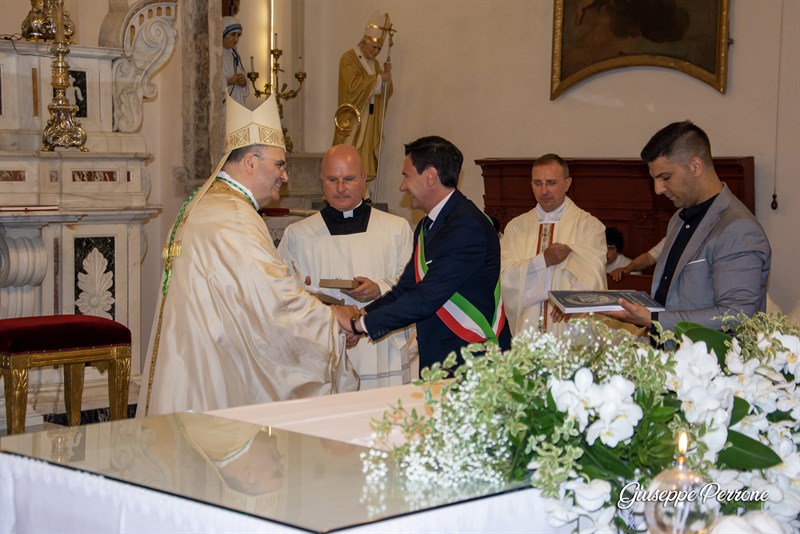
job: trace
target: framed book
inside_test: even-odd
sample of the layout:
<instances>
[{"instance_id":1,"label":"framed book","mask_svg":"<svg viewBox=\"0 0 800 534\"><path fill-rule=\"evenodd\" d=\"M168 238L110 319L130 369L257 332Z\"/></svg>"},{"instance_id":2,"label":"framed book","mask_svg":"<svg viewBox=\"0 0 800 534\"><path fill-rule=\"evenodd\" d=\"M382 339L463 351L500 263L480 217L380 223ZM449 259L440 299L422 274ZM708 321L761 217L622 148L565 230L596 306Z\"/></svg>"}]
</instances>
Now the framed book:
<instances>
[{"instance_id":1,"label":"framed book","mask_svg":"<svg viewBox=\"0 0 800 534\"><path fill-rule=\"evenodd\" d=\"M652 312L664 311L664 307L644 291L626 290L580 291L558 290L549 292L550 299L564 314L614 311L623 311L622 307L617 302L620 297L631 302L645 307Z\"/></svg>"},{"instance_id":2,"label":"framed book","mask_svg":"<svg viewBox=\"0 0 800 534\"><path fill-rule=\"evenodd\" d=\"M319 284L319 288L338 289L353 289L359 286L359 282L351 279L320 279Z\"/></svg>"}]
</instances>

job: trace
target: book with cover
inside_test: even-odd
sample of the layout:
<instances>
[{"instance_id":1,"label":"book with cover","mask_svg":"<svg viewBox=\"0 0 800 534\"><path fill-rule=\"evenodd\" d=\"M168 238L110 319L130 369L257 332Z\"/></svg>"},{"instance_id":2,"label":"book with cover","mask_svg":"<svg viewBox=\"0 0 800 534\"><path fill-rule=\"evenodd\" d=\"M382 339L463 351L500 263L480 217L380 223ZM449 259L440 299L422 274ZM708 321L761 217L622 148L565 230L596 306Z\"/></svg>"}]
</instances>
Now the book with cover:
<instances>
[{"instance_id":1,"label":"book with cover","mask_svg":"<svg viewBox=\"0 0 800 534\"><path fill-rule=\"evenodd\" d=\"M359 282L351 279L320 279L319 284L319 288L338 289L353 289L359 286Z\"/></svg>"},{"instance_id":2,"label":"book with cover","mask_svg":"<svg viewBox=\"0 0 800 534\"><path fill-rule=\"evenodd\" d=\"M623 309L617 302L619 298L623 298L631 302L645 307L652 312L664 311L664 307L644 291L626 290L582 291L558 290L549 292L550 299L563 313L581 313L615 311L622 311Z\"/></svg>"}]
</instances>

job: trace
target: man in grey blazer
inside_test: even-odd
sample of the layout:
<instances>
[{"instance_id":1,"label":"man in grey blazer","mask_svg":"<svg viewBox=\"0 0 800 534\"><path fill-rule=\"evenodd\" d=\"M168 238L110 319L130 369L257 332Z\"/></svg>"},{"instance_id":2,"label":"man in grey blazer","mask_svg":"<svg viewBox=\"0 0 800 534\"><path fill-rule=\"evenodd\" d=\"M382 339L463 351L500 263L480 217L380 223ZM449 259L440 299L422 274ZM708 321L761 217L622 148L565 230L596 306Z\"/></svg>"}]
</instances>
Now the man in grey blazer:
<instances>
[{"instance_id":1,"label":"man in grey blazer","mask_svg":"<svg viewBox=\"0 0 800 534\"><path fill-rule=\"evenodd\" d=\"M672 123L656 133L642 150L641 157L648 165L656 194L666 195L679 209L669 221L664 251L659 258L653 275L652 296L665 306L666 311L654 314L641 306L619 299L625 311L607 313L620 320L649 328L656 320L666 329L673 329L678 321L688 321L714 328L721 327L719 317L727 313L736 314L741 311L749 315L766 309L766 284L771 262L771 248L762 227L750 212L719 179L713 166L709 140L704 131L689 121Z\"/></svg>"}]
</instances>

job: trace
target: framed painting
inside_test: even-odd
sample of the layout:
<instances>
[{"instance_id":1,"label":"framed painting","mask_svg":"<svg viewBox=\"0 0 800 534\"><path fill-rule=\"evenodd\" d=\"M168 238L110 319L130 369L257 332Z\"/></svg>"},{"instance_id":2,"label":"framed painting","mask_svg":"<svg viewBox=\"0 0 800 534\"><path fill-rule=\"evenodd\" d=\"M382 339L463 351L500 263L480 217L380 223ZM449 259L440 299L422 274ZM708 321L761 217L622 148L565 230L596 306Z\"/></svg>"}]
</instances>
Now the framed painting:
<instances>
[{"instance_id":1,"label":"framed painting","mask_svg":"<svg viewBox=\"0 0 800 534\"><path fill-rule=\"evenodd\" d=\"M572 86L593 75L617 68L633 66L657 66L678 70L705 82L724 94L726 90L730 0L554 0L554 23L550 99L554 100Z\"/></svg>"}]
</instances>

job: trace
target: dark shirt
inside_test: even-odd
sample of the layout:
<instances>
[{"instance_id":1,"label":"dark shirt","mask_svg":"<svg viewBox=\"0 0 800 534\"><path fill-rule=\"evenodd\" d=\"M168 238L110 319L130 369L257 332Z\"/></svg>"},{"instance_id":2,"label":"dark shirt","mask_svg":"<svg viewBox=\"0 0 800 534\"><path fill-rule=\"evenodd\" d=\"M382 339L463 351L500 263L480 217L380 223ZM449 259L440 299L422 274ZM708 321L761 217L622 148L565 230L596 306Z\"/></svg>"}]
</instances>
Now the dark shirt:
<instances>
[{"instance_id":1,"label":"dark shirt","mask_svg":"<svg viewBox=\"0 0 800 534\"><path fill-rule=\"evenodd\" d=\"M369 222L371 207L367 204L362 202L359 206L354 209L352 217L345 217L345 213L327 205L320 211L322 217L331 235L347 235L366 232Z\"/></svg>"},{"instance_id":2,"label":"dark shirt","mask_svg":"<svg viewBox=\"0 0 800 534\"><path fill-rule=\"evenodd\" d=\"M665 304L670 285L678 262L693 234L699 225L711 205L718 195L714 196L699 204L684 209L679 213L679 217L684 221L683 225L670 249L659 285L654 295L654 299L661 304Z\"/></svg>"}]
</instances>

